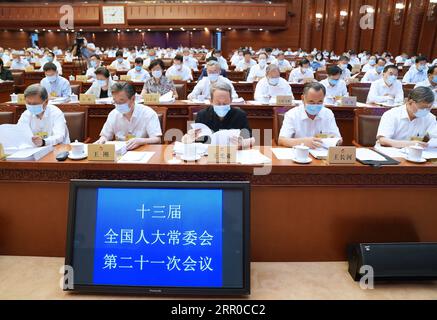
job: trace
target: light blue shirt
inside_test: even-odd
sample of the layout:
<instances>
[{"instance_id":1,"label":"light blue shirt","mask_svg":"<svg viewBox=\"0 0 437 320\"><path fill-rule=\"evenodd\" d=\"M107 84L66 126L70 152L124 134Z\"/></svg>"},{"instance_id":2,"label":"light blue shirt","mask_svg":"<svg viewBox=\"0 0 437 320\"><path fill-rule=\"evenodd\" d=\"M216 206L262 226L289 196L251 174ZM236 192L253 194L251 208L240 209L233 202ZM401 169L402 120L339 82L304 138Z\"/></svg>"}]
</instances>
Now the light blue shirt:
<instances>
[{"instance_id":1,"label":"light blue shirt","mask_svg":"<svg viewBox=\"0 0 437 320\"><path fill-rule=\"evenodd\" d=\"M70 84L68 80L58 75L56 81L52 82L51 82L46 78L42 79L40 83L47 91L49 96L53 96L52 93L56 93L56 97L69 97L71 94L71 89Z\"/></svg>"},{"instance_id":2,"label":"light blue shirt","mask_svg":"<svg viewBox=\"0 0 437 320\"><path fill-rule=\"evenodd\" d=\"M402 82L405 83L411 83L416 84L420 82L422 82L428 79L427 70L428 69L426 69L422 71L421 72L417 70L416 66L414 64L405 75Z\"/></svg>"}]
</instances>

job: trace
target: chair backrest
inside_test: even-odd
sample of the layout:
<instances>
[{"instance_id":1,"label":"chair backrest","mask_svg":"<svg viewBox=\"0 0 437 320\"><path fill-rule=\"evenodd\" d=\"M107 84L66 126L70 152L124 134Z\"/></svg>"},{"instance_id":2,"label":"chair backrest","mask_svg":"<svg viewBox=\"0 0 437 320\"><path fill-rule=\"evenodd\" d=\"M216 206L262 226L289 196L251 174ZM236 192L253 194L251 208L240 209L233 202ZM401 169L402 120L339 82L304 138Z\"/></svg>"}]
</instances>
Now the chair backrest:
<instances>
[{"instance_id":1,"label":"chair backrest","mask_svg":"<svg viewBox=\"0 0 437 320\"><path fill-rule=\"evenodd\" d=\"M289 110L293 108L294 107L275 107L273 111L274 111L273 122L273 138L274 138L277 145L279 144L279 137L280 131L282 127L285 116L285 115Z\"/></svg>"},{"instance_id":2,"label":"chair backrest","mask_svg":"<svg viewBox=\"0 0 437 320\"><path fill-rule=\"evenodd\" d=\"M404 97L407 98L408 98L408 97L413 89L414 89L415 85L416 84L403 84Z\"/></svg>"},{"instance_id":3,"label":"chair backrest","mask_svg":"<svg viewBox=\"0 0 437 320\"><path fill-rule=\"evenodd\" d=\"M166 127L167 125L167 118L168 108L166 107L161 107L153 106L152 109L157 113L161 128L162 133L161 142L162 143L164 143L164 136L167 129Z\"/></svg>"},{"instance_id":4,"label":"chair backrest","mask_svg":"<svg viewBox=\"0 0 437 320\"><path fill-rule=\"evenodd\" d=\"M206 106L191 106L190 108L189 106L188 114L189 112L188 117L189 121L194 121L195 123L197 116L198 112L206 108Z\"/></svg>"},{"instance_id":5,"label":"chair backrest","mask_svg":"<svg viewBox=\"0 0 437 320\"><path fill-rule=\"evenodd\" d=\"M59 107L63 111L66 121L69 132L71 142L77 140L83 142L87 140L88 128L88 108L84 106L73 106L63 105Z\"/></svg>"},{"instance_id":6,"label":"chair backrest","mask_svg":"<svg viewBox=\"0 0 437 320\"><path fill-rule=\"evenodd\" d=\"M0 125L5 124L14 124L14 112L10 111L0 111Z\"/></svg>"},{"instance_id":7,"label":"chair backrest","mask_svg":"<svg viewBox=\"0 0 437 320\"><path fill-rule=\"evenodd\" d=\"M12 71L11 73L13 78L14 84L15 85L24 85L24 72L22 71Z\"/></svg>"},{"instance_id":8,"label":"chair backrest","mask_svg":"<svg viewBox=\"0 0 437 320\"><path fill-rule=\"evenodd\" d=\"M78 96L80 95L81 91L81 84L71 84L71 92Z\"/></svg>"},{"instance_id":9,"label":"chair backrest","mask_svg":"<svg viewBox=\"0 0 437 320\"><path fill-rule=\"evenodd\" d=\"M371 147L375 146L376 142L377 133L381 118L384 113L390 109L387 108L361 108L355 110L354 123L354 145L361 147Z\"/></svg>"},{"instance_id":10,"label":"chair backrest","mask_svg":"<svg viewBox=\"0 0 437 320\"><path fill-rule=\"evenodd\" d=\"M366 103L371 84L369 83L351 83L353 84L349 84L349 90L350 96L352 96L357 97L357 101L361 103Z\"/></svg>"},{"instance_id":11,"label":"chair backrest","mask_svg":"<svg viewBox=\"0 0 437 320\"><path fill-rule=\"evenodd\" d=\"M175 87L178 95L178 100L186 100L187 98L187 83L186 81L174 80Z\"/></svg>"}]
</instances>

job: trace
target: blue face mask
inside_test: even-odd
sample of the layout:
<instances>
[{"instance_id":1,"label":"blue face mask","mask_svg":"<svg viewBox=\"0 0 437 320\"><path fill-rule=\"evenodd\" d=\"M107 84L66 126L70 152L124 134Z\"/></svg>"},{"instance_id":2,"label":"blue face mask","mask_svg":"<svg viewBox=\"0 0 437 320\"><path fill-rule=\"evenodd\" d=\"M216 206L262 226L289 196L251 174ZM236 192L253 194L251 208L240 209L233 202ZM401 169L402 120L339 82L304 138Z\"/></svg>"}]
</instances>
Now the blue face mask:
<instances>
[{"instance_id":1,"label":"blue face mask","mask_svg":"<svg viewBox=\"0 0 437 320\"><path fill-rule=\"evenodd\" d=\"M377 72L379 73L383 72L384 68L385 67L378 66L376 69Z\"/></svg>"},{"instance_id":2,"label":"blue face mask","mask_svg":"<svg viewBox=\"0 0 437 320\"><path fill-rule=\"evenodd\" d=\"M271 86L277 86L279 83L279 79L281 78L270 78L269 77L268 82Z\"/></svg>"},{"instance_id":3,"label":"blue face mask","mask_svg":"<svg viewBox=\"0 0 437 320\"><path fill-rule=\"evenodd\" d=\"M425 71L426 70L426 66L422 65L419 65L417 68L418 71L421 72Z\"/></svg>"},{"instance_id":4,"label":"blue face mask","mask_svg":"<svg viewBox=\"0 0 437 320\"><path fill-rule=\"evenodd\" d=\"M43 106L42 104L38 105L30 105L26 104L26 108L30 113L34 115L38 115L42 113L43 111Z\"/></svg>"},{"instance_id":5,"label":"blue face mask","mask_svg":"<svg viewBox=\"0 0 437 320\"><path fill-rule=\"evenodd\" d=\"M318 115L324 106L322 105L314 104L307 104L309 105L305 105L305 109L308 114L312 116L314 116Z\"/></svg>"},{"instance_id":6,"label":"blue face mask","mask_svg":"<svg viewBox=\"0 0 437 320\"><path fill-rule=\"evenodd\" d=\"M45 77L49 80L48 81L52 83L56 81L57 79L57 75L52 75L54 76L47 76Z\"/></svg>"},{"instance_id":7,"label":"blue face mask","mask_svg":"<svg viewBox=\"0 0 437 320\"><path fill-rule=\"evenodd\" d=\"M95 61L91 61L90 64L91 67L95 68L97 66L97 62Z\"/></svg>"},{"instance_id":8,"label":"blue face mask","mask_svg":"<svg viewBox=\"0 0 437 320\"><path fill-rule=\"evenodd\" d=\"M374 59L370 60L369 61L369 65L373 66L376 65L376 60L372 60Z\"/></svg>"},{"instance_id":9,"label":"blue face mask","mask_svg":"<svg viewBox=\"0 0 437 320\"><path fill-rule=\"evenodd\" d=\"M332 86L336 86L339 82L339 80L337 79L328 79L329 84Z\"/></svg>"},{"instance_id":10,"label":"blue face mask","mask_svg":"<svg viewBox=\"0 0 437 320\"><path fill-rule=\"evenodd\" d=\"M437 76L434 76L432 80L432 82L437 84Z\"/></svg>"},{"instance_id":11,"label":"blue face mask","mask_svg":"<svg viewBox=\"0 0 437 320\"><path fill-rule=\"evenodd\" d=\"M47 59L48 62L53 62L54 58L53 60L53 57L49 56Z\"/></svg>"},{"instance_id":12,"label":"blue face mask","mask_svg":"<svg viewBox=\"0 0 437 320\"><path fill-rule=\"evenodd\" d=\"M219 76L219 74L208 74L208 77L210 81L214 82L218 80Z\"/></svg>"},{"instance_id":13,"label":"blue face mask","mask_svg":"<svg viewBox=\"0 0 437 320\"><path fill-rule=\"evenodd\" d=\"M106 80L97 80L98 85L101 87L105 86L107 82Z\"/></svg>"},{"instance_id":14,"label":"blue face mask","mask_svg":"<svg viewBox=\"0 0 437 320\"><path fill-rule=\"evenodd\" d=\"M218 106L213 106L214 111L219 117L223 118L227 115L231 108L230 105L222 105Z\"/></svg>"},{"instance_id":15,"label":"blue face mask","mask_svg":"<svg viewBox=\"0 0 437 320\"><path fill-rule=\"evenodd\" d=\"M121 63L125 60L122 58L117 58L117 60L120 64Z\"/></svg>"},{"instance_id":16,"label":"blue face mask","mask_svg":"<svg viewBox=\"0 0 437 320\"><path fill-rule=\"evenodd\" d=\"M139 72L142 70L142 66L135 66L135 70Z\"/></svg>"},{"instance_id":17,"label":"blue face mask","mask_svg":"<svg viewBox=\"0 0 437 320\"><path fill-rule=\"evenodd\" d=\"M430 115L431 110L429 109L420 109L414 114L416 118L424 118L428 116L429 113Z\"/></svg>"},{"instance_id":18,"label":"blue face mask","mask_svg":"<svg viewBox=\"0 0 437 320\"><path fill-rule=\"evenodd\" d=\"M115 106L116 110L122 114L125 114L129 112L130 110L129 104L127 103L123 103L125 104L115 104Z\"/></svg>"},{"instance_id":19,"label":"blue face mask","mask_svg":"<svg viewBox=\"0 0 437 320\"><path fill-rule=\"evenodd\" d=\"M390 76L386 79L386 83L390 86L394 84L397 79L397 77L393 75L391 76Z\"/></svg>"}]
</instances>

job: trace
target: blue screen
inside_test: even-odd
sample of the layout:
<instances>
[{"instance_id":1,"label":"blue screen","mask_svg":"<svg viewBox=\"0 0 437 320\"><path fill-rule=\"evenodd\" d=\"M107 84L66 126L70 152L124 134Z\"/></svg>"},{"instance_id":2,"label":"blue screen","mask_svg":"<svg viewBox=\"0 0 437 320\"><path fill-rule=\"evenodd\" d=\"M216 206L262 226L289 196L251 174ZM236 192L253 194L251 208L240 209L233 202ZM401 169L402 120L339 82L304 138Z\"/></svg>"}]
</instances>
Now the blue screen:
<instances>
[{"instance_id":1,"label":"blue screen","mask_svg":"<svg viewBox=\"0 0 437 320\"><path fill-rule=\"evenodd\" d=\"M98 188L97 199L93 283L101 285L154 286L167 287L221 287L223 282L222 247L223 190L177 189L144 189Z\"/></svg>"}]
</instances>

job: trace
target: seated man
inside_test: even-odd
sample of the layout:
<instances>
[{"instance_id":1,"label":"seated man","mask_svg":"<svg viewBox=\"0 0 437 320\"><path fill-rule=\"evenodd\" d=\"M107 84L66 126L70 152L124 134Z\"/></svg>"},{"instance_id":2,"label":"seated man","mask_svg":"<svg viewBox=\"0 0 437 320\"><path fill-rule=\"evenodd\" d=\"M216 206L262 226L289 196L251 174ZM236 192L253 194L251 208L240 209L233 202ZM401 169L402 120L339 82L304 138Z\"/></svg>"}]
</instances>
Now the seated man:
<instances>
[{"instance_id":1,"label":"seated man","mask_svg":"<svg viewBox=\"0 0 437 320\"><path fill-rule=\"evenodd\" d=\"M278 52L277 60L277 64L281 72L285 72L291 70L292 68L292 67L289 61L285 59L285 56L283 52L281 51Z\"/></svg>"},{"instance_id":2,"label":"seated man","mask_svg":"<svg viewBox=\"0 0 437 320\"><path fill-rule=\"evenodd\" d=\"M420 87L428 87L434 92L435 98L434 106L437 106L437 65L432 65L428 70L428 79L424 81L417 84L416 84L415 88Z\"/></svg>"},{"instance_id":3,"label":"seated man","mask_svg":"<svg viewBox=\"0 0 437 320\"><path fill-rule=\"evenodd\" d=\"M130 76L131 80L131 81L138 82L144 82L150 78L150 76L148 72L143 68L143 59L139 57L135 58L135 64L134 68L130 70L127 74L127 76Z\"/></svg>"},{"instance_id":4,"label":"seated man","mask_svg":"<svg viewBox=\"0 0 437 320\"><path fill-rule=\"evenodd\" d=\"M136 103L135 98L135 89L131 84L124 82L116 82L111 88L115 105L115 109L110 112L106 121L100 134L100 139L95 143L102 144L112 140L127 141L127 150L134 150L142 145L151 144L160 144L162 133L158 116L154 110L149 107Z\"/></svg>"},{"instance_id":5,"label":"seated man","mask_svg":"<svg viewBox=\"0 0 437 320\"><path fill-rule=\"evenodd\" d=\"M109 68L111 69L115 69L117 71L126 71L130 70L131 66L128 60L124 59L123 54L123 52L119 50L116 54L116 58L111 64Z\"/></svg>"},{"instance_id":6,"label":"seated man","mask_svg":"<svg viewBox=\"0 0 437 320\"><path fill-rule=\"evenodd\" d=\"M19 53L14 51L13 53L12 51L12 62L10 68L12 70L24 70L30 65L28 61L22 58Z\"/></svg>"},{"instance_id":7,"label":"seated man","mask_svg":"<svg viewBox=\"0 0 437 320\"><path fill-rule=\"evenodd\" d=\"M220 75L220 70L221 70L220 66L218 62L211 59L206 65L207 73L207 77L204 78L197 83L192 92L188 95L188 99L191 100L198 99L200 95L206 99L210 99L210 90L212 84L219 82L223 82L228 83L232 90L232 99L237 99L238 95L235 90L230 80Z\"/></svg>"},{"instance_id":8,"label":"seated man","mask_svg":"<svg viewBox=\"0 0 437 320\"><path fill-rule=\"evenodd\" d=\"M45 73L45 78L42 79L40 83L47 91L49 95L49 99L53 99L59 97L66 98L70 97L71 93L71 88L70 84L68 80L58 75L57 68L55 64L49 62L45 64L43 69Z\"/></svg>"},{"instance_id":9,"label":"seated man","mask_svg":"<svg viewBox=\"0 0 437 320\"><path fill-rule=\"evenodd\" d=\"M434 102L434 94L430 88L424 87L419 87L412 90L405 105L389 110L382 116L377 135L378 143L382 146L387 147L404 148L418 144L423 147L427 147L427 141L432 138L437 138L437 128L436 117L431 113L431 109Z\"/></svg>"},{"instance_id":10,"label":"seated man","mask_svg":"<svg viewBox=\"0 0 437 320\"><path fill-rule=\"evenodd\" d=\"M216 58L220 65L222 70L228 71L229 69L228 63L224 57L223 58L221 50L214 49L213 53L212 53L215 58Z\"/></svg>"},{"instance_id":11,"label":"seated man","mask_svg":"<svg viewBox=\"0 0 437 320\"><path fill-rule=\"evenodd\" d=\"M415 61L415 65L411 66L409 70L405 75L402 81L404 83L412 83L416 84L420 82L425 81L427 77L427 58L423 56L418 56Z\"/></svg>"},{"instance_id":12,"label":"seated man","mask_svg":"<svg viewBox=\"0 0 437 320\"><path fill-rule=\"evenodd\" d=\"M89 62L89 67L86 72L87 79L91 79L95 80L96 79L96 75L95 73L96 69L100 67L101 65L100 55L95 54L91 56Z\"/></svg>"},{"instance_id":13,"label":"seated man","mask_svg":"<svg viewBox=\"0 0 437 320\"><path fill-rule=\"evenodd\" d=\"M216 57L212 56L206 59L206 63L200 74L198 78L198 81L202 80L203 78L207 76L207 63L210 61L214 61L218 62L218 60ZM222 77L227 78L227 71L221 68L221 65L220 68L220 74Z\"/></svg>"},{"instance_id":14,"label":"seated man","mask_svg":"<svg viewBox=\"0 0 437 320\"><path fill-rule=\"evenodd\" d=\"M398 104L403 103L404 99L404 95L403 88L401 83L398 79L397 81L398 71L397 67L393 65L389 65L384 68L383 74L383 78L372 83L368 96L367 101L368 104L381 104L385 103L392 104Z\"/></svg>"},{"instance_id":15,"label":"seated man","mask_svg":"<svg viewBox=\"0 0 437 320\"><path fill-rule=\"evenodd\" d=\"M267 63L267 54L263 53L260 53L258 57L258 64L255 65L250 68L249 73L247 79L248 82L255 82L260 80L265 77L266 73Z\"/></svg>"},{"instance_id":16,"label":"seated man","mask_svg":"<svg viewBox=\"0 0 437 320\"><path fill-rule=\"evenodd\" d=\"M306 59L301 59L298 64L298 68L296 68L290 73L289 80L290 83L303 83L305 78L306 79L314 79L314 73L311 67L310 66L310 61Z\"/></svg>"},{"instance_id":17,"label":"seated man","mask_svg":"<svg viewBox=\"0 0 437 320\"><path fill-rule=\"evenodd\" d=\"M48 93L46 89L39 84L33 84L26 88L24 95L27 110L22 114L17 124L29 126L34 136L32 138L33 143L38 147L55 145L60 144L69 144L70 142L69 134L64 114L59 108L54 105L48 104Z\"/></svg>"},{"instance_id":18,"label":"seated man","mask_svg":"<svg viewBox=\"0 0 437 320\"><path fill-rule=\"evenodd\" d=\"M325 88L321 83L307 83L304 88L303 99L304 105L294 108L286 113L279 137L279 145L286 147L294 147L303 144L312 149L316 149L322 147L322 138L330 137L335 138L341 138L339 130L337 126L333 112L329 109L324 107L324 101L326 93ZM343 143L340 140L339 144Z\"/></svg>"},{"instance_id":19,"label":"seated man","mask_svg":"<svg viewBox=\"0 0 437 320\"><path fill-rule=\"evenodd\" d=\"M386 65L386 60L382 58L378 58L377 61L375 68L368 70L363 77L361 81L363 83L372 83L382 78L383 76L383 72Z\"/></svg>"},{"instance_id":20,"label":"seated man","mask_svg":"<svg viewBox=\"0 0 437 320\"><path fill-rule=\"evenodd\" d=\"M255 139L252 136L246 113L240 109L231 107L233 89L227 82L218 82L211 86L211 102L212 106L202 110L197 114L196 123L202 123L209 127L213 132L217 132L223 130L239 129L241 132L239 137L232 137L231 144L237 145L241 148L249 148L255 143ZM191 130L183 137L182 141L185 143L191 143L199 139L199 130Z\"/></svg>"},{"instance_id":21,"label":"seated man","mask_svg":"<svg viewBox=\"0 0 437 320\"><path fill-rule=\"evenodd\" d=\"M348 82L351 77L351 71L349 68L350 59L346 56L341 56L338 62L338 65L342 71L341 79Z\"/></svg>"},{"instance_id":22,"label":"seated man","mask_svg":"<svg viewBox=\"0 0 437 320\"><path fill-rule=\"evenodd\" d=\"M183 57L180 55L176 55L173 60L173 64L166 72L165 76L171 80L175 80L178 79L184 81L188 81L193 80L193 78L192 73L190 68L183 64Z\"/></svg>"},{"instance_id":23,"label":"seated man","mask_svg":"<svg viewBox=\"0 0 437 320\"><path fill-rule=\"evenodd\" d=\"M251 68L257 64L255 60L253 59L250 51L245 51L244 54L243 59L239 60L236 65L236 71L245 71Z\"/></svg>"},{"instance_id":24,"label":"seated man","mask_svg":"<svg viewBox=\"0 0 437 320\"><path fill-rule=\"evenodd\" d=\"M56 57L54 53L50 51L47 51L46 56L45 58L40 61L41 65L41 67L39 71L43 71L44 70L44 66L45 64L50 62L56 65L57 69L59 75L62 75L62 67L60 63L56 60Z\"/></svg>"},{"instance_id":25,"label":"seated man","mask_svg":"<svg viewBox=\"0 0 437 320\"><path fill-rule=\"evenodd\" d=\"M254 96L256 101L267 103L273 98L276 99L277 96L292 96L294 100L294 97L291 88L288 82L284 79L280 77L280 70L278 66L270 63L266 70L266 76L258 82L256 88Z\"/></svg>"},{"instance_id":26,"label":"seated man","mask_svg":"<svg viewBox=\"0 0 437 320\"><path fill-rule=\"evenodd\" d=\"M344 80L340 79L342 74L342 70L337 66L329 66L327 72L328 78L319 82L326 88L326 95L325 99L324 104L329 105L335 105L337 101L344 97L348 97L349 95L347 88L346 82Z\"/></svg>"}]
</instances>

